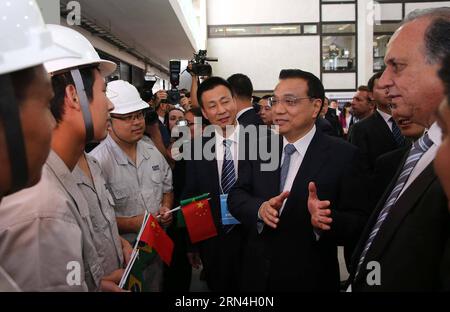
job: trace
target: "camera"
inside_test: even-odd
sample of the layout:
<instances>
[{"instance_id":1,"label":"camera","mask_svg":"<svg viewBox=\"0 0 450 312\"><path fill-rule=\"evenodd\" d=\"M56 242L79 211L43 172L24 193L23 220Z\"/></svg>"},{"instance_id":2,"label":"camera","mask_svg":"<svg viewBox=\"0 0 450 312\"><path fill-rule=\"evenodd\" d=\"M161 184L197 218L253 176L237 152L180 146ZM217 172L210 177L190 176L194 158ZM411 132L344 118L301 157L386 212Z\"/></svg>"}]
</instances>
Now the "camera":
<instances>
[{"instance_id":1,"label":"camera","mask_svg":"<svg viewBox=\"0 0 450 312\"><path fill-rule=\"evenodd\" d=\"M180 60L170 60L169 64L170 78L171 88L172 89L167 92L168 97L167 98L167 102L174 105L179 103L180 101L180 94L178 88L177 88L179 84L180 80L181 63Z\"/></svg>"},{"instance_id":2,"label":"camera","mask_svg":"<svg viewBox=\"0 0 450 312\"><path fill-rule=\"evenodd\" d=\"M176 122L176 126L181 127L188 126L188 121L186 120L179 120Z\"/></svg>"},{"instance_id":3,"label":"camera","mask_svg":"<svg viewBox=\"0 0 450 312\"><path fill-rule=\"evenodd\" d=\"M190 63L192 67L190 70L188 66L187 71L197 76L211 76L212 74L212 68L210 64L208 64L208 60L210 62L216 62L219 60L216 58L207 57L207 50L199 50L199 52L198 53L194 53L194 57L190 62Z\"/></svg>"}]
</instances>

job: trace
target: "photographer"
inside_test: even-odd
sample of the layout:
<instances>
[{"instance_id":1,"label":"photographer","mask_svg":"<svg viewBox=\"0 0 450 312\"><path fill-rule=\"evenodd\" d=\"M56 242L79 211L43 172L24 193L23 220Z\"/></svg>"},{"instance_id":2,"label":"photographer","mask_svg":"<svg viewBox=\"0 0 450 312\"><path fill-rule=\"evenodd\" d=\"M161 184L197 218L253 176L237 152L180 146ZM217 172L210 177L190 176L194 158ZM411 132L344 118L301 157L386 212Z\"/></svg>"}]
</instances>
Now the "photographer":
<instances>
[{"instance_id":1,"label":"photographer","mask_svg":"<svg viewBox=\"0 0 450 312\"><path fill-rule=\"evenodd\" d=\"M170 143L170 134L168 129L164 124L164 118L166 114L170 109L172 105L168 103L167 98L168 96L166 91L162 90L160 90L155 94L154 98L155 110L158 116L159 124L159 128L163 141L164 145L167 149Z\"/></svg>"}]
</instances>

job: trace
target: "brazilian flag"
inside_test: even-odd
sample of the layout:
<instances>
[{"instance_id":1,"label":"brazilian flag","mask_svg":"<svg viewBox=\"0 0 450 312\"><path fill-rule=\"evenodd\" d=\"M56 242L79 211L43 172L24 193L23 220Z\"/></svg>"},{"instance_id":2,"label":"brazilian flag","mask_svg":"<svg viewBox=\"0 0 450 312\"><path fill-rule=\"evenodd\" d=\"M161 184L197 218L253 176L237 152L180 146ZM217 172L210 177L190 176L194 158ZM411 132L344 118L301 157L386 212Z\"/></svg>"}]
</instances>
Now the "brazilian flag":
<instances>
[{"instance_id":1,"label":"brazilian flag","mask_svg":"<svg viewBox=\"0 0 450 312\"><path fill-rule=\"evenodd\" d=\"M156 255L156 252L148 245L141 241L138 244L139 253L138 257L135 261L129 274L127 281L126 281L124 289L128 290L132 292L147 292L151 290L146 286L151 283L145 281L144 272L151 262Z\"/></svg>"}]
</instances>

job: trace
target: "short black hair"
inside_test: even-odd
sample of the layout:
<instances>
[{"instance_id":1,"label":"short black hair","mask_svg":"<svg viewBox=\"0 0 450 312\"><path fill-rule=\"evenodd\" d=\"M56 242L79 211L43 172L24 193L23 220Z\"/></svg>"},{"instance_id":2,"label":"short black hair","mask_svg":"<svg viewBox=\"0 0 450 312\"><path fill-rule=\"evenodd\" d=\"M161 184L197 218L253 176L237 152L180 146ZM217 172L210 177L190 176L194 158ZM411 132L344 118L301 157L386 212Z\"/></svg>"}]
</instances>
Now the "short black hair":
<instances>
[{"instance_id":1,"label":"short black hair","mask_svg":"<svg viewBox=\"0 0 450 312\"><path fill-rule=\"evenodd\" d=\"M200 106L203 107L202 96L204 92L214 89L216 87L221 85L226 87L230 91L232 96L234 97L234 92L231 85L224 79L220 77L214 76L208 78L201 83L198 88L197 93L197 99Z\"/></svg>"},{"instance_id":2,"label":"short black hair","mask_svg":"<svg viewBox=\"0 0 450 312\"><path fill-rule=\"evenodd\" d=\"M443 82L446 89L447 95L447 101L449 106L450 104L450 54L448 54L444 59L442 65L442 67L439 72L439 75Z\"/></svg>"},{"instance_id":3,"label":"short black hair","mask_svg":"<svg viewBox=\"0 0 450 312\"><path fill-rule=\"evenodd\" d=\"M368 92L369 92L369 88L368 87L364 85L360 85L359 87L358 85L357 91Z\"/></svg>"},{"instance_id":4,"label":"short black hair","mask_svg":"<svg viewBox=\"0 0 450 312\"><path fill-rule=\"evenodd\" d=\"M279 78L280 80L291 79L302 79L306 80L308 86L308 90L307 95L312 98L321 100L323 105L325 94L324 87L320 79L313 74L309 72L298 69L284 69L280 71Z\"/></svg>"},{"instance_id":5,"label":"short black hair","mask_svg":"<svg viewBox=\"0 0 450 312\"><path fill-rule=\"evenodd\" d=\"M253 99L252 98L253 90L253 86L251 81L248 76L245 75L241 73L231 75L227 80L232 87L235 95L239 98L249 100Z\"/></svg>"},{"instance_id":6,"label":"short black hair","mask_svg":"<svg viewBox=\"0 0 450 312\"><path fill-rule=\"evenodd\" d=\"M52 76L52 84L54 92L54 98L51 100L50 105L51 111L57 123L61 123L64 113L64 106L65 90L68 85L75 85L74 81L70 72L64 72L59 74ZM97 65L93 66L90 66L79 69L83 82L88 100L92 102L93 96L93 88L95 80L95 70L99 70Z\"/></svg>"},{"instance_id":7,"label":"short black hair","mask_svg":"<svg viewBox=\"0 0 450 312\"><path fill-rule=\"evenodd\" d=\"M376 73L369 79L368 84L368 88L369 92L373 92L375 85L375 80L379 79L383 73L383 71L381 71Z\"/></svg>"},{"instance_id":8,"label":"short black hair","mask_svg":"<svg viewBox=\"0 0 450 312\"><path fill-rule=\"evenodd\" d=\"M265 95L260 99L268 99L273 96L271 95L267 94Z\"/></svg>"}]
</instances>

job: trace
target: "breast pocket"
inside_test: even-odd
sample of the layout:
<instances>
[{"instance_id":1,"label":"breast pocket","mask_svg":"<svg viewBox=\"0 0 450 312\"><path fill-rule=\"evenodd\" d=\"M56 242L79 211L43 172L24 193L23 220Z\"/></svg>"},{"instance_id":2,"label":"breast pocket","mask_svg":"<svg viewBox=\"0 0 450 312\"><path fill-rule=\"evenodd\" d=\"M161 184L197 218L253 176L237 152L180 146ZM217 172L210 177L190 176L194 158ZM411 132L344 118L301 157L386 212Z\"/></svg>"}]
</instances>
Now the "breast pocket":
<instances>
[{"instance_id":1,"label":"breast pocket","mask_svg":"<svg viewBox=\"0 0 450 312\"><path fill-rule=\"evenodd\" d=\"M125 216L129 215L127 208L129 209L129 199L131 190L126 184L122 183L111 183L108 188L110 191L113 198L115 210L119 217L120 216Z\"/></svg>"}]
</instances>

